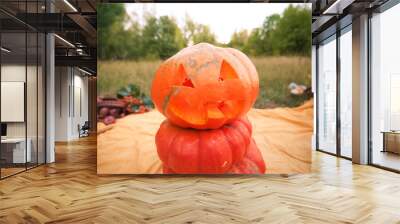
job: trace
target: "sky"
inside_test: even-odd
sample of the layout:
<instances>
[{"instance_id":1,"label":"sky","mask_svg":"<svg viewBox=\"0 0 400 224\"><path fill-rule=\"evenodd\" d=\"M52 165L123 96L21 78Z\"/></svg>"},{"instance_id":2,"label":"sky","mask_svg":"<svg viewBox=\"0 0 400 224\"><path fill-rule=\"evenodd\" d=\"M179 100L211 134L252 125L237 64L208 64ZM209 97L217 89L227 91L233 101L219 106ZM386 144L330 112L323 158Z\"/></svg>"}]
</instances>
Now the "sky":
<instances>
[{"instance_id":1,"label":"sky","mask_svg":"<svg viewBox=\"0 0 400 224\"><path fill-rule=\"evenodd\" d=\"M261 26L266 16L268 16L276 13L281 14L289 4L285 3L207 3L153 3L126 3L126 10L129 16L135 20L139 20L139 23L143 25L143 14L145 11L154 13L158 17L166 15L175 17L179 27L183 28L185 20L185 15L189 15L194 22L208 25L216 36L218 42L224 43L228 43L232 34L236 31L244 29L250 30Z\"/></svg>"}]
</instances>

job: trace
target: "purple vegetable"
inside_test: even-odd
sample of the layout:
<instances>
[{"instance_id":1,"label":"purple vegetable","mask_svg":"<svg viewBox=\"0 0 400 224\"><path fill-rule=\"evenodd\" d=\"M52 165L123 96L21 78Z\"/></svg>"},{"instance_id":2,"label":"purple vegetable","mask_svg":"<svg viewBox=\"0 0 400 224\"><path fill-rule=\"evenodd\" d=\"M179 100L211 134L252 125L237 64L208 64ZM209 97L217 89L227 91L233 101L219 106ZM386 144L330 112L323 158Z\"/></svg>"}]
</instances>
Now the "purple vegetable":
<instances>
[{"instance_id":1,"label":"purple vegetable","mask_svg":"<svg viewBox=\"0 0 400 224\"><path fill-rule=\"evenodd\" d=\"M118 108L112 108L109 112L110 115L115 117L119 117L120 115L120 109Z\"/></svg>"},{"instance_id":2,"label":"purple vegetable","mask_svg":"<svg viewBox=\"0 0 400 224\"><path fill-rule=\"evenodd\" d=\"M110 112L108 108L104 107L102 107L99 111L99 117L102 118L106 117L109 113Z\"/></svg>"},{"instance_id":3,"label":"purple vegetable","mask_svg":"<svg viewBox=\"0 0 400 224\"><path fill-rule=\"evenodd\" d=\"M115 123L115 117L111 116L108 116L104 118L103 123L107 125Z\"/></svg>"}]
</instances>

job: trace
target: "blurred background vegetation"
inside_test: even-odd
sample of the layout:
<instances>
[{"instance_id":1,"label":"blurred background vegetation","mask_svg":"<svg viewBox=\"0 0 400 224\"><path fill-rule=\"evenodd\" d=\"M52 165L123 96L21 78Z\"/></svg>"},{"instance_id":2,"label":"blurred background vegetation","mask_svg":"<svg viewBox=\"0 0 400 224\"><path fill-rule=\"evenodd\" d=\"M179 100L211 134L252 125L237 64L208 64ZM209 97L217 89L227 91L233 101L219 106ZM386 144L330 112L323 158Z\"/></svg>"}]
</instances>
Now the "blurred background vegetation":
<instances>
[{"instance_id":1,"label":"blurred background vegetation","mask_svg":"<svg viewBox=\"0 0 400 224\"><path fill-rule=\"evenodd\" d=\"M205 42L220 46L236 48L247 54L252 60L256 67L260 77L260 93L255 106L259 108L268 108L280 106L295 106L299 105L312 96L310 94L296 95L291 95L287 85L293 82L309 87L311 83L311 11L307 6L289 5L282 14L276 14L266 17L261 27L250 30L239 30L234 33L228 43L218 43L215 35L207 25L197 23L187 16L183 27L178 26L175 18L168 16L157 17L150 13L144 15L144 24L140 25L138 21L133 21L127 14L123 4L98 4L98 54L99 62L98 96L114 96L120 88L132 83L138 86L144 94L149 94L153 75L161 61L173 55L183 48L201 42Z\"/></svg>"}]
</instances>

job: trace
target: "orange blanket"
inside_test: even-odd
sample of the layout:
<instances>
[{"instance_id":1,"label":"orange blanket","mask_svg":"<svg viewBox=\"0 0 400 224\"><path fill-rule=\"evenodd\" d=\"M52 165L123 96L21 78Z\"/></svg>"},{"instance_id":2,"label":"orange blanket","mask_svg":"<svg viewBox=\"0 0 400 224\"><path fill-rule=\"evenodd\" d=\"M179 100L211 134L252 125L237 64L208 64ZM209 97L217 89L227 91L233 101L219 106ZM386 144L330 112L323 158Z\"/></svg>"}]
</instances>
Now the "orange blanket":
<instances>
[{"instance_id":1,"label":"orange blanket","mask_svg":"<svg viewBox=\"0 0 400 224\"><path fill-rule=\"evenodd\" d=\"M267 169L266 173L282 174L299 173L305 173L310 171L311 163L311 137L313 130L313 101L311 100L299 107L295 108L253 109L248 113L248 117L253 126L253 136L263 156ZM158 157L154 137L159 127L161 122L165 119L162 114L155 110L147 113L136 115L130 115L124 118L120 119L114 124L110 126L105 126L101 123L98 124L97 155L97 168L98 174L151 174L162 173L162 164Z\"/></svg>"}]
</instances>

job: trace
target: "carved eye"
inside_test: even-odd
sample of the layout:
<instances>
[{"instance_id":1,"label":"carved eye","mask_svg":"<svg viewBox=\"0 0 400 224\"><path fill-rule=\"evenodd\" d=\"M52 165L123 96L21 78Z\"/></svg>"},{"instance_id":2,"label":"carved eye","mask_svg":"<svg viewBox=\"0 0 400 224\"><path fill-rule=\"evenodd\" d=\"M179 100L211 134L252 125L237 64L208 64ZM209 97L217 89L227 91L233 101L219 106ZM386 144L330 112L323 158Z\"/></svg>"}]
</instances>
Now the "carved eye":
<instances>
[{"instance_id":1,"label":"carved eye","mask_svg":"<svg viewBox=\"0 0 400 224\"><path fill-rule=\"evenodd\" d=\"M232 66L227 62L224 59L221 64L220 72L220 76L218 80L221 81L232 79L237 79L238 77L237 73L236 72Z\"/></svg>"},{"instance_id":2,"label":"carved eye","mask_svg":"<svg viewBox=\"0 0 400 224\"><path fill-rule=\"evenodd\" d=\"M179 77L184 77L184 78L181 84L183 85L181 86L185 86L189 87L194 88L194 86L190 78L188 77L183 65L181 64L180 64L178 69L178 73Z\"/></svg>"},{"instance_id":3,"label":"carved eye","mask_svg":"<svg viewBox=\"0 0 400 224\"><path fill-rule=\"evenodd\" d=\"M189 78L185 78L182 84L184 86L190 87L194 88L194 86L192 82Z\"/></svg>"}]
</instances>

